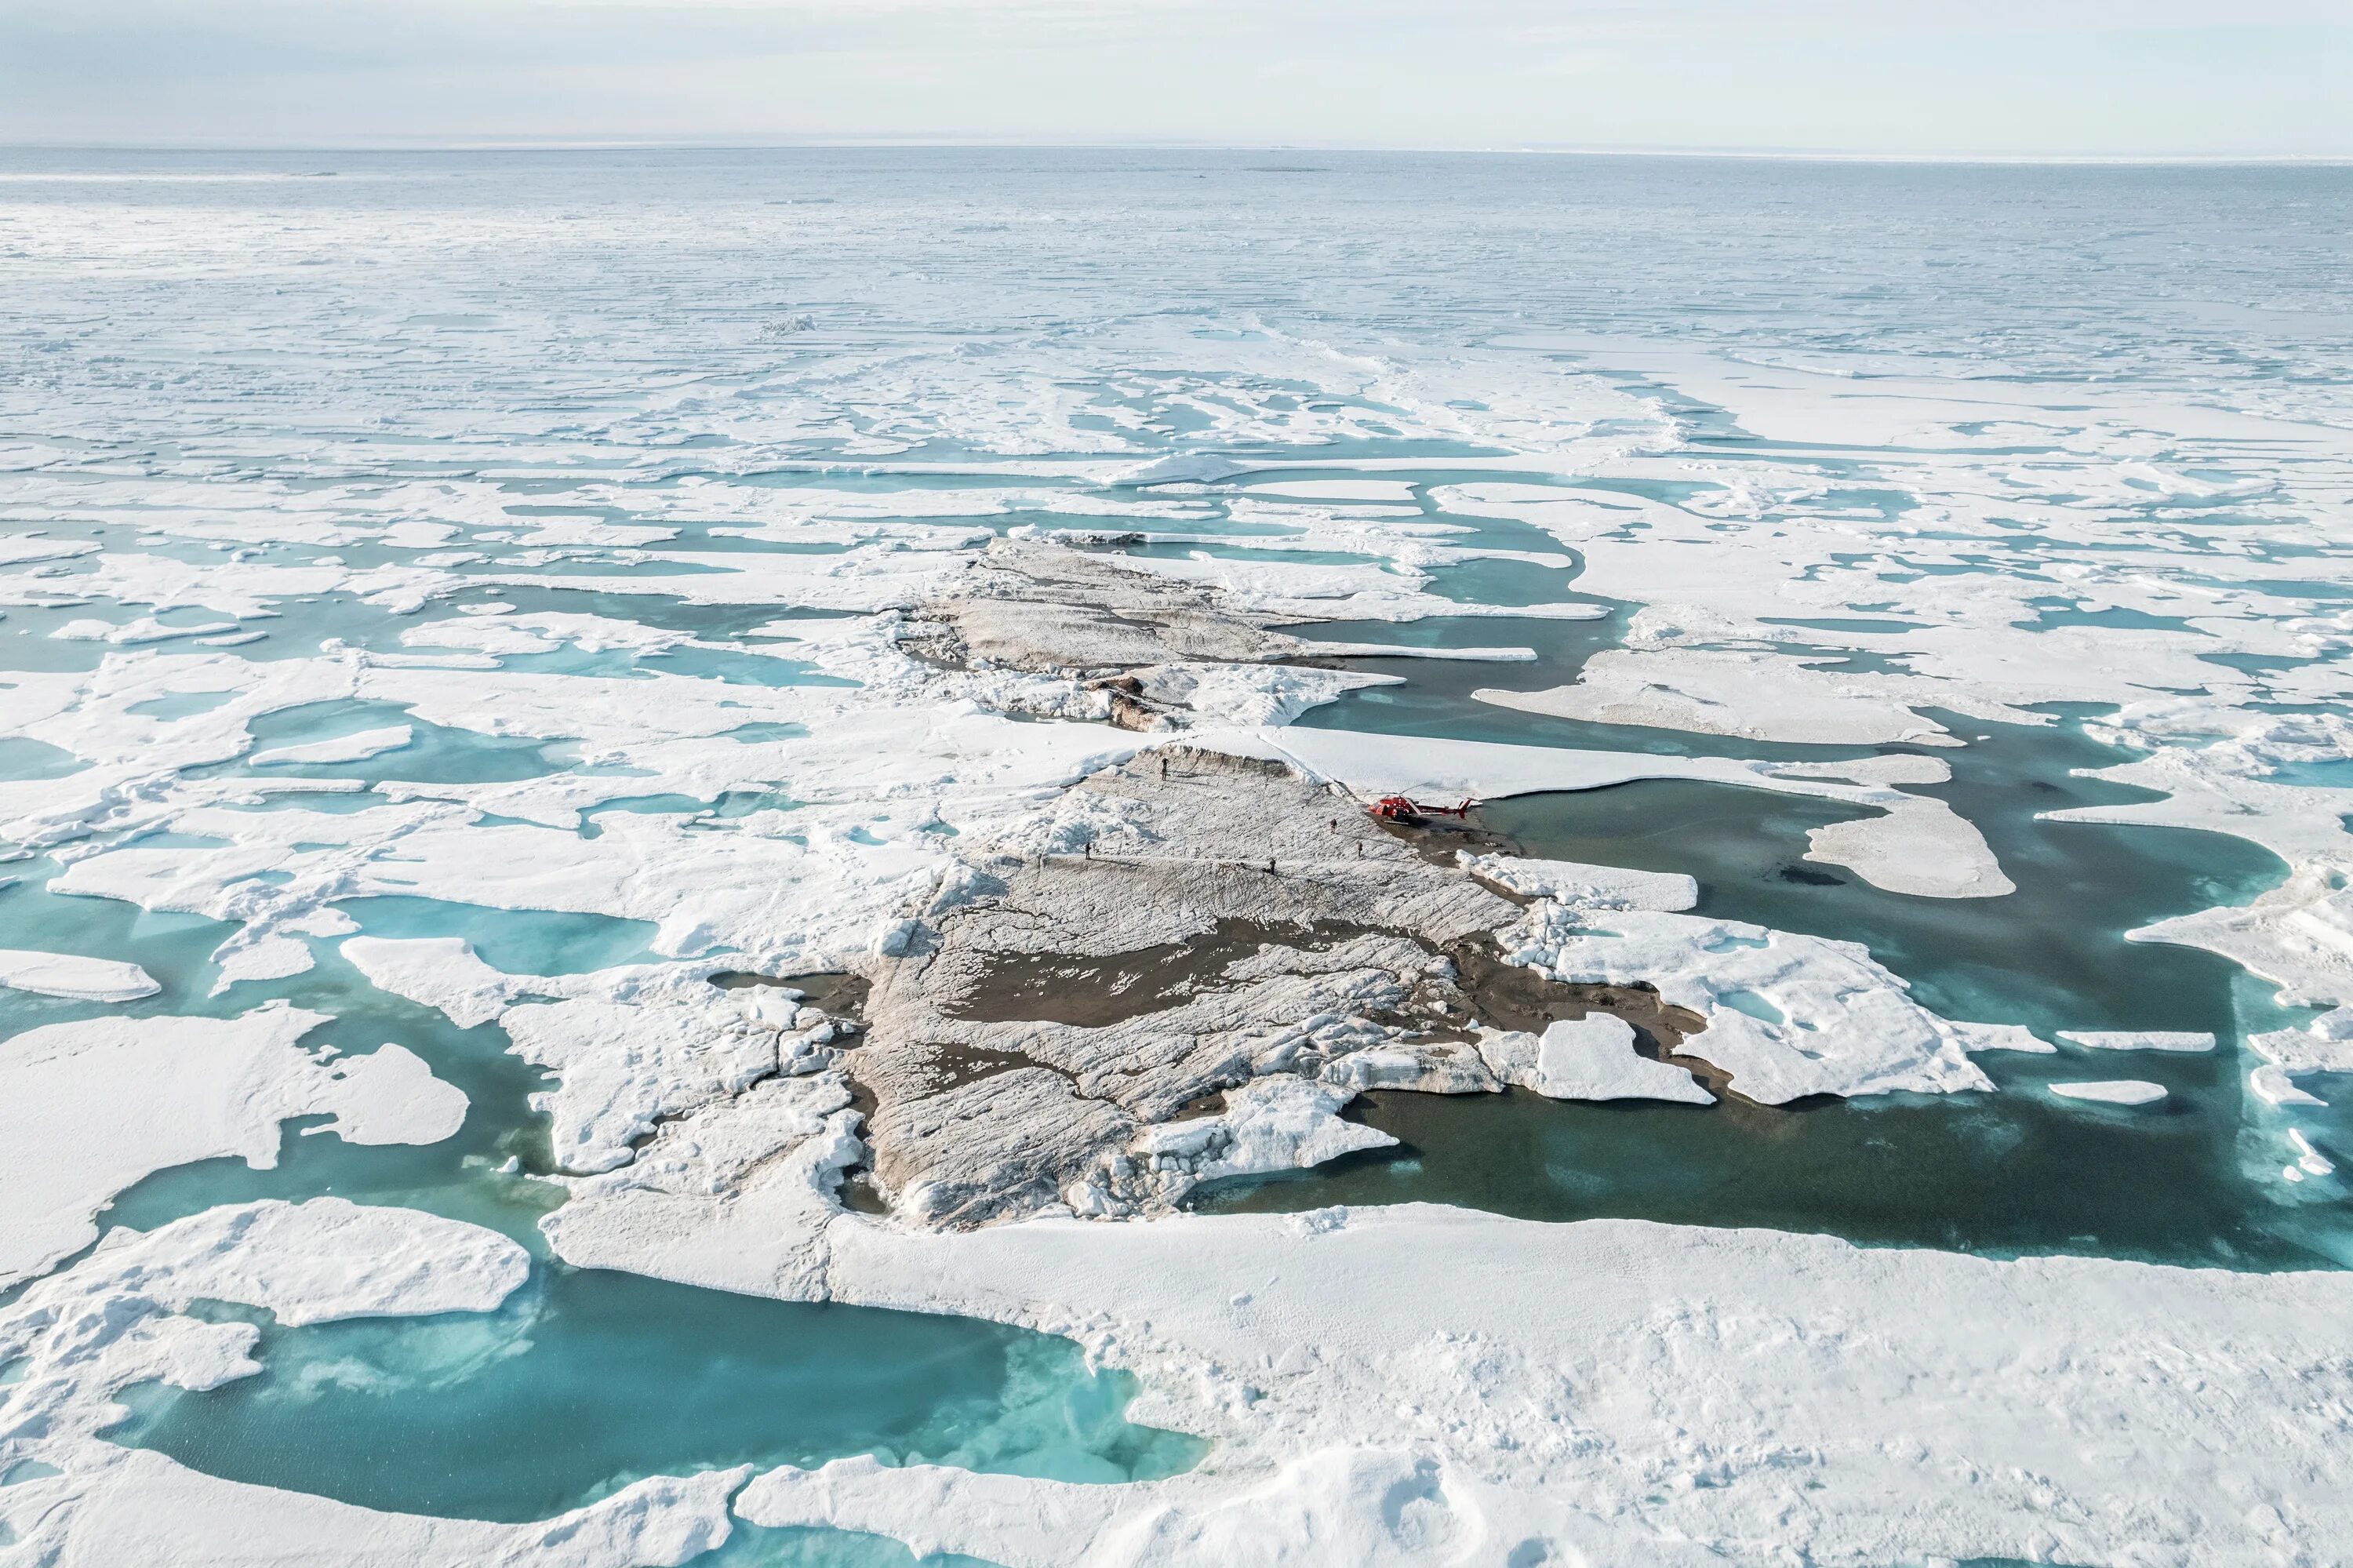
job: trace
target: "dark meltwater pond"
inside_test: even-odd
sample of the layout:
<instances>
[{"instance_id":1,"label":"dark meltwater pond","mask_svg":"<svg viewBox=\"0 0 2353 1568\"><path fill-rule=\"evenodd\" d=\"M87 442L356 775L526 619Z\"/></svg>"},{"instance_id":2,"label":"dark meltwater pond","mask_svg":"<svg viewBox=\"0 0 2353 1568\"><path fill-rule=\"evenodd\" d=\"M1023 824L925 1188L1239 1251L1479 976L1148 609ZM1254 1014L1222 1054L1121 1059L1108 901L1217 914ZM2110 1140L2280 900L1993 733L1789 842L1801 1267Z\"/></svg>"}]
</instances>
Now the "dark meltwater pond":
<instances>
[{"instance_id":1,"label":"dark meltwater pond","mask_svg":"<svg viewBox=\"0 0 2353 1568\"><path fill-rule=\"evenodd\" d=\"M2135 1053L1989 1054L1978 1059L2002 1087L1997 1094L1712 1107L1553 1102L1520 1091L1499 1097L1366 1096L1354 1112L1402 1141L1305 1174L1224 1183L1197 1197L1207 1211L1292 1210L1337 1202L1448 1202L1548 1221L1609 1216L1824 1232L1871 1244L1928 1245L1994 1254L2077 1252L2243 1267L2328 1266L2353 1261L2353 1221L2338 1202L2281 1182L2282 1135L2244 1089L2243 1034L2294 1021L2263 984L2213 953L2125 940L2125 932L2172 915L2251 899L2284 874L2275 857L2247 842L2206 832L2041 821L2039 811L2148 797L2070 773L2123 758L2071 729L1957 723L1972 744L1949 751L1955 781L1920 790L1945 796L1984 831L2019 890L2000 899L1939 900L1884 893L1844 870L1802 860L1809 829L1856 814L1850 807L1715 785L1665 780L1489 802L1482 823L1535 856L1693 874L1702 889L1697 912L1864 943L1931 1008L1951 1017L2025 1024L2048 1037L2060 1029L2205 1030L2222 1042L2211 1055ZM2047 1083L2104 1077L2151 1078L2170 1090L2162 1106L2123 1111L2052 1098ZM2298 1119L2323 1150L2353 1149L2353 1123L2336 1108Z\"/></svg>"}]
</instances>

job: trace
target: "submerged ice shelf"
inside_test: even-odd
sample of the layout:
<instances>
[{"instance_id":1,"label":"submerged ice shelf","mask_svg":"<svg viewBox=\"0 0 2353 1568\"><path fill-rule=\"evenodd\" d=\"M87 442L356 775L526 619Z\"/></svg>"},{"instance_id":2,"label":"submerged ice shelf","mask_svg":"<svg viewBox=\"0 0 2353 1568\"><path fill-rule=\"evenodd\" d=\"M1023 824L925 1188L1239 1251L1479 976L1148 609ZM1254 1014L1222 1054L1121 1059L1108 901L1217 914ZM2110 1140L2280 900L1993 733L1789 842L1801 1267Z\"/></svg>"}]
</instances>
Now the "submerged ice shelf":
<instances>
[{"instance_id":1,"label":"submerged ice shelf","mask_svg":"<svg viewBox=\"0 0 2353 1568\"><path fill-rule=\"evenodd\" d=\"M1479 1542L1604 1560L2293 1560L2344 1537L2341 1361L2353 860L2331 771L2348 757L2341 355L2308 338L2228 355L2167 254L2230 257L2291 315L2344 211L2325 171L2284 210L2192 174L1790 171L1778 207L1712 172L1566 161L1359 162L1278 216L1232 158L811 154L375 159L366 180L222 182L242 155L4 185L12 291L41 372L0 394L0 1272L1 1450L0 1528L66 1564L152 1558L165 1519L325 1563L860 1561L839 1528L1018 1563L1447 1559ZM1488 798L1468 834L1374 830L1365 797ZM1737 220L1703 272L1621 234ZM1826 259L1877 281L1832 312L1801 304ZM1897 1420L1870 1391L1927 1378L1953 1399ZM2060 322L2042 303L2059 277L2111 307ZM90 263L167 243L187 271Z\"/></svg>"}]
</instances>

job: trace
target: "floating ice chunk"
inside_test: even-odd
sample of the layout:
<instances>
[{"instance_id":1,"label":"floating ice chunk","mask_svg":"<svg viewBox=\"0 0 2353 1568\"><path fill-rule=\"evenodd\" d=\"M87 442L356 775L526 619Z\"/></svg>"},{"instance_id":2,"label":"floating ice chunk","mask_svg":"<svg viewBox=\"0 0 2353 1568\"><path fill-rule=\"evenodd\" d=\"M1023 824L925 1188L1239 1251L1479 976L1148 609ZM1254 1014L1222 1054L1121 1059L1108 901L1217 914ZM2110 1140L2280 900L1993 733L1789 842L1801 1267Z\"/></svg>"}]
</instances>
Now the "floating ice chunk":
<instances>
[{"instance_id":1,"label":"floating ice chunk","mask_svg":"<svg viewBox=\"0 0 2353 1568\"><path fill-rule=\"evenodd\" d=\"M1775 764L1770 770L1779 777L1835 779L1856 783L1891 787L1905 784L1931 784L1947 782L1952 777L1951 765L1943 758L1907 753L1891 753L1817 763Z\"/></svg>"},{"instance_id":2,"label":"floating ice chunk","mask_svg":"<svg viewBox=\"0 0 2353 1568\"><path fill-rule=\"evenodd\" d=\"M0 987L55 997L94 1001L125 1001L153 994L162 988L143 969L132 963L72 955L16 949L0 949Z\"/></svg>"},{"instance_id":3,"label":"floating ice chunk","mask_svg":"<svg viewBox=\"0 0 2353 1568\"><path fill-rule=\"evenodd\" d=\"M1593 1013L1583 1019L1555 1021L1541 1034L1490 1030L1480 1032L1478 1052L1499 1078L1556 1099L1608 1100L1636 1098L1712 1105L1715 1098L1684 1068L1642 1056L1635 1048L1633 1029L1625 1021L1611 1014Z\"/></svg>"},{"instance_id":4,"label":"floating ice chunk","mask_svg":"<svg viewBox=\"0 0 2353 1568\"><path fill-rule=\"evenodd\" d=\"M2295 1167L2309 1176L2326 1176L2333 1173L2336 1169L2334 1163L2316 1150L2301 1129L2290 1129L2287 1136L2298 1151Z\"/></svg>"},{"instance_id":5,"label":"floating ice chunk","mask_svg":"<svg viewBox=\"0 0 2353 1568\"><path fill-rule=\"evenodd\" d=\"M1768 652L1680 648L1606 650L1591 657L1576 684L1535 692L1482 689L1472 694L1476 700L1504 707L1599 723L1651 726L1794 743L1847 745L1908 744L1957 745L1944 726L1919 715L1906 704L1937 702L1937 683L1909 676L1846 673L1818 668L1819 662Z\"/></svg>"},{"instance_id":6,"label":"floating ice chunk","mask_svg":"<svg viewBox=\"0 0 2353 1568\"><path fill-rule=\"evenodd\" d=\"M1154 1165L1176 1167L1195 1181L1312 1167L1349 1152L1395 1145L1397 1139L1375 1128L1344 1120L1337 1113L1356 1094L1356 1089L1282 1073L1250 1080L1227 1092L1222 1114L1146 1127L1139 1141L1138 1155Z\"/></svg>"},{"instance_id":7,"label":"floating ice chunk","mask_svg":"<svg viewBox=\"0 0 2353 1568\"><path fill-rule=\"evenodd\" d=\"M2249 1088L2258 1098L2273 1106L2322 1106L2327 1103L2319 1097L2297 1086L2286 1072L2274 1065L2265 1064L2253 1068L2249 1075Z\"/></svg>"},{"instance_id":8,"label":"floating ice chunk","mask_svg":"<svg viewBox=\"0 0 2353 1568\"><path fill-rule=\"evenodd\" d=\"M1813 1094L1944 1093L1991 1089L1992 1081L1968 1059L1968 1053L2015 1041L1989 1033L1990 1026L1954 1023L1913 1001L1904 981L1883 967L1860 945L1672 912L1615 909L1588 923L1574 907L1546 902L1531 908L1511 957L1569 983L1651 984L1666 1002L1698 1012L1707 1027L1686 1037L1680 1050L1725 1070L1742 1097L1774 1105Z\"/></svg>"},{"instance_id":9,"label":"floating ice chunk","mask_svg":"<svg viewBox=\"0 0 2353 1568\"><path fill-rule=\"evenodd\" d=\"M529 1271L529 1255L519 1244L477 1225L401 1208L357 1205L341 1198L321 1197L299 1203L272 1200L213 1208L143 1234L117 1228L86 1261L28 1289L15 1309L35 1313L56 1302L132 1288L154 1305L177 1311L198 1298L228 1301L268 1309L283 1324L301 1325L361 1316L419 1316L493 1309L522 1285Z\"/></svg>"},{"instance_id":10,"label":"floating ice chunk","mask_svg":"<svg viewBox=\"0 0 2353 1568\"><path fill-rule=\"evenodd\" d=\"M274 1002L231 1019L106 1017L41 1026L0 1042L0 1179L10 1197L0 1208L0 1284L38 1271L92 1239L94 1215L112 1195L155 1170L233 1154L263 1170L276 1164L283 1118L325 1112L369 1140L428 1141L449 1135L463 1114L463 1097L448 1086L432 1087L421 1064L400 1047L393 1058L323 1063L295 1044L327 1016Z\"/></svg>"},{"instance_id":11,"label":"floating ice chunk","mask_svg":"<svg viewBox=\"0 0 2353 1568\"><path fill-rule=\"evenodd\" d=\"M1876 887L1917 896L1953 898L2001 896L2016 891L1980 832L1942 800L1892 792L1883 814L1837 822L1810 831L1807 860L1849 867Z\"/></svg>"},{"instance_id":12,"label":"floating ice chunk","mask_svg":"<svg viewBox=\"0 0 2353 1568\"><path fill-rule=\"evenodd\" d=\"M2078 1031L2063 1030L2056 1032L2060 1040L2085 1049L2158 1051L2179 1053L2201 1053L2213 1051L2217 1043L2214 1034L2201 1032L2125 1031Z\"/></svg>"},{"instance_id":13,"label":"floating ice chunk","mask_svg":"<svg viewBox=\"0 0 2353 1568\"><path fill-rule=\"evenodd\" d=\"M93 542L52 539L34 535L0 537L0 566L27 565L37 562L68 559L99 553L102 546Z\"/></svg>"},{"instance_id":14,"label":"floating ice chunk","mask_svg":"<svg viewBox=\"0 0 2353 1568\"><path fill-rule=\"evenodd\" d=\"M273 748L254 753L248 760L258 766L293 764L330 764L362 761L408 746L413 738L413 727L404 725L368 730L311 743Z\"/></svg>"},{"instance_id":15,"label":"floating ice chunk","mask_svg":"<svg viewBox=\"0 0 2353 1568\"><path fill-rule=\"evenodd\" d=\"M334 1133L350 1142L362 1145L432 1144L454 1135L463 1123L470 1104L462 1089L434 1075L427 1063L405 1046L387 1043L367 1055L340 1059L328 1068L332 1083L321 1086L311 1100L311 1111L332 1113L332 1120L305 1131Z\"/></svg>"},{"instance_id":16,"label":"floating ice chunk","mask_svg":"<svg viewBox=\"0 0 2353 1568\"><path fill-rule=\"evenodd\" d=\"M2154 1103L2167 1098L2167 1090L2161 1085L2141 1080L2105 1080L2101 1081L2052 1083L2046 1086L2052 1095L2073 1099L2128 1106Z\"/></svg>"},{"instance_id":17,"label":"floating ice chunk","mask_svg":"<svg viewBox=\"0 0 2353 1568\"><path fill-rule=\"evenodd\" d=\"M1971 1054L1997 1050L2035 1054L2055 1054L2058 1047L2037 1036L2024 1025L1986 1023L1968 1021L1947 1021L1947 1026L1960 1042L1964 1050Z\"/></svg>"},{"instance_id":18,"label":"floating ice chunk","mask_svg":"<svg viewBox=\"0 0 2353 1568\"><path fill-rule=\"evenodd\" d=\"M1215 452L1181 452L1148 462L1120 475L1120 483L1138 487L1176 483L1216 483L1250 471L1251 466Z\"/></svg>"},{"instance_id":19,"label":"floating ice chunk","mask_svg":"<svg viewBox=\"0 0 2353 1568\"><path fill-rule=\"evenodd\" d=\"M293 935L248 931L228 939L214 955L219 971L209 994L216 996L243 981L280 979L308 972L316 961L309 945ZM311 920L289 923L313 926L342 919L333 910L321 910ZM333 934L323 929L317 934Z\"/></svg>"},{"instance_id":20,"label":"floating ice chunk","mask_svg":"<svg viewBox=\"0 0 2353 1568\"><path fill-rule=\"evenodd\" d=\"M378 989L440 1011L462 1029L494 1020L519 997L536 987L484 963L467 941L458 938L387 938L359 935L345 939L340 951Z\"/></svg>"},{"instance_id":21,"label":"floating ice chunk","mask_svg":"<svg viewBox=\"0 0 2353 1568\"><path fill-rule=\"evenodd\" d=\"M182 627L169 626L150 616L118 625L96 619L78 619L60 625L49 634L54 640L99 641L118 645L129 645L235 632L240 629L235 620L211 622Z\"/></svg>"},{"instance_id":22,"label":"floating ice chunk","mask_svg":"<svg viewBox=\"0 0 2353 1568\"><path fill-rule=\"evenodd\" d=\"M2353 1008L2339 1007L2316 1020L2305 1028L2259 1033L2247 1038L2251 1051L2292 1078L2311 1074L2353 1072Z\"/></svg>"}]
</instances>

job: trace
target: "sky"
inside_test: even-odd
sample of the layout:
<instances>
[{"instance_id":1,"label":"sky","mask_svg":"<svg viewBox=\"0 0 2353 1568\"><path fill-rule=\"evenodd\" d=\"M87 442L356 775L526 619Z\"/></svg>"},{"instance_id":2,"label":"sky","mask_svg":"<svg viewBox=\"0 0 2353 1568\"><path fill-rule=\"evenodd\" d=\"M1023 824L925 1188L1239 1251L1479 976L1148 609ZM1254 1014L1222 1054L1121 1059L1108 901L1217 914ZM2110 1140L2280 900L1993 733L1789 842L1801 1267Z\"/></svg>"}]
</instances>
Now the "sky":
<instances>
[{"instance_id":1,"label":"sky","mask_svg":"<svg viewBox=\"0 0 2353 1568\"><path fill-rule=\"evenodd\" d=\"M313 146L501 142L966 142L1820 152L1862 155L2353 156L2353 0L0 0L0 143Z\"/></svg>"}]
</instances>

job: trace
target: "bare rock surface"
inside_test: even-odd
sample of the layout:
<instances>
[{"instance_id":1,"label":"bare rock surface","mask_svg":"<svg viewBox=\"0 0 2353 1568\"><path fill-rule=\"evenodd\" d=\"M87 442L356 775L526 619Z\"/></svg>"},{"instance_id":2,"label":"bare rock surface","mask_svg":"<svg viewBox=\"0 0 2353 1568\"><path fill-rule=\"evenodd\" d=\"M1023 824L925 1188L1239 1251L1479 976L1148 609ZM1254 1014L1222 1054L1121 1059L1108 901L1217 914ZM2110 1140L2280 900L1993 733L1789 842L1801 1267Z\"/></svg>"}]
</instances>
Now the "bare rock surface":
<instances>
[{"instance_id":1,"label":"bare rock surface","mask_svg":"<svg viewBox=\"0 0 2353 1568\"><path fill-rule=\"evenodd\" d=\"M923 606L923 617L944 627L950 642L941 652L1028 671L1120 669L1185 662L1246 662L1322 650L1267 629L1261 619L1236 609L1212 585L1187 583L1138 571L1114 558L1042 541L999 539L949 590Z\"/></svg>"},{"instance_id":2,"label":"bare rock surface","mask_svg":"<svg viewBox=\"0 0 2353 1568\"><path fill-rule=\"evenodd\" d=\"M1212 582L1195 582L1140 569L1127 560L1039 540L999 539L962 576L920 608L919 631L905 645L938 663L1094 675L1110 698L1112 721L1131 728L1149 729L1197 710L1234 711L1230 693L1199 688L1219 684L1221 669L1284 660L1325 661L1338 651L1271 629L1278 617L1247 609ZM1326 670L1287 671L1291 683L1318 689L1385 683L1388 678Z\"/></svg>"},{"instance_id":3,"label":"bare rock surface","mask_svg":"<svg viewBox=\"0 0 2353 1568\"><path fill-rule=\"evenodd\" d=\"M1458 836L1387 831L1349 797L1282 765L1176 747L1094 775L984 862L992 891L933 918L878 976L849 1072L875 1099L869 1123L875 1182L913 1221L969 1224L1062 1204L1096 1215L1166 1210L1204 1176L1310 1163L1366 1140L1335 1112L1364 1087L1487 1092L1512 1081L1478 1046L1478 1020L1536 1030L1594 1007L1678 1038L1656 998L1634 987L1577 989L1498 961L1494 934L1519 920L1525 905L1456 864ZM1263 1087L1274 1077L1317 1086L1301 1094Z\"/></svg>"}]
</instances>

